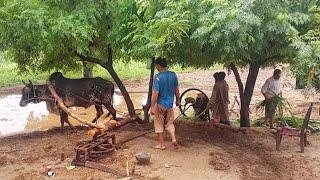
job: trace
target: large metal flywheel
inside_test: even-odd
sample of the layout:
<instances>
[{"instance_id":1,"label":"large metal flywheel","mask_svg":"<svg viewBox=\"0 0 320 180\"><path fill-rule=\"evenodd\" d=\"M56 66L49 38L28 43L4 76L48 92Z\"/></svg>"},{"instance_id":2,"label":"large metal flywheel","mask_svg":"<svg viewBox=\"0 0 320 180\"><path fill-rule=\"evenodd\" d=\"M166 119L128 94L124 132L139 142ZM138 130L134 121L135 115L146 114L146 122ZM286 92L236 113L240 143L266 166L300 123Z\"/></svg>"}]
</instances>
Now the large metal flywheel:
<instances>
[{"instance_id":1,"label":"large metal flywheel","mask_svg":"<svg viewBox=\"0 0 320 180\"><path fill-rule=\"evenodd\" d=\"M210 120L210 118L209 111L204 112L209 101L209 99L207 95L202 91L196 88L191 88L186 90L181 94L180 99L181 105L179 108L181 113L185 116L189 118L191 118L199 116L198 118L202 120Z\"/></svg>"}]
</instances>

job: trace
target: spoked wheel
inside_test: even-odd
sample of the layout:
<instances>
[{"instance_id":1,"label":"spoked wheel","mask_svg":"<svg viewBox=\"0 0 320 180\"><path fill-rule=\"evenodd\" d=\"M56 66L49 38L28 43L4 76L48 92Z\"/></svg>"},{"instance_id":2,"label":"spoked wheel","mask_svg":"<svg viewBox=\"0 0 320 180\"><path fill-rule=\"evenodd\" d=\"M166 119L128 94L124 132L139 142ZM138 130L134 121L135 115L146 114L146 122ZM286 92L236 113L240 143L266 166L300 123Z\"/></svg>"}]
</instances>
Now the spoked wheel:
<instances>
[{"instance_id":1,"label":"spoked wheel","mask_svg":"<svg viewBox=\"0 0 320 180\"><path fill-rule=\"evenodd\" d=\"M185 116L190 118L194 117L199 116L199 118L205 120L209 120L210 118L209 112L206 112L202 113L205 109L209 100L208 96L202 91L198 89L194 88L190 88L183 92L180 97L181 106L179 108L181 113ZM201 114L200 116L198 115Z\"/></svg>"}]
</instances>

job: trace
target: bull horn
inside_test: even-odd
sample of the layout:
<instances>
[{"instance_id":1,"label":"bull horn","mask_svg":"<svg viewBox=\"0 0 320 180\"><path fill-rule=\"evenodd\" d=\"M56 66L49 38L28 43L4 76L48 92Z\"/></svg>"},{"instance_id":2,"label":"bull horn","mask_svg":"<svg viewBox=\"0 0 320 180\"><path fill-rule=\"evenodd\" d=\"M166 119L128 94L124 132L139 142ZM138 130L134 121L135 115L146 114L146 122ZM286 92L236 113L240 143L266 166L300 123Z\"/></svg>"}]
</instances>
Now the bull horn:
<instances>
[{"instance_id":1,"label":"bull horn","mask_svg":"<svg viewBox=\"0 0 320 180\"><path fill-rule=\"evenodd\" d=\"M28 85L27 84L23 79L22 82L24 85Z\"/></svg>"},{"instance_id":2,"label":"bull horn","mask_svg":"<svg viewBox=\"0 0 320 180\"><path fill-rule=\"evenodd\" d=\"M32 85L33 84L31 80L29 80L29 83Z\"/></svg>"}]
</instances>

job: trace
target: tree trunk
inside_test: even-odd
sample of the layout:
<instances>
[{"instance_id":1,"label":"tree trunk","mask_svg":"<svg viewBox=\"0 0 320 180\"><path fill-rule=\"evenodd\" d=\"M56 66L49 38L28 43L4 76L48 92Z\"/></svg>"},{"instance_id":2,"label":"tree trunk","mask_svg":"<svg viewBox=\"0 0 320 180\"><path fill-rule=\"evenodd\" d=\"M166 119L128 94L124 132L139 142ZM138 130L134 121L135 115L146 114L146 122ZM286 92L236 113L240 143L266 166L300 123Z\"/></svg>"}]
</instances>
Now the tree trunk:
<instances>
[{"instance_id":1,"label":"tree trunk","mask_svg":"<svg viewBox=\"0 0 320 180\"><path fill-rule=\"evenodd\" d=\"M74 51L74 54L79 57L82 61L90 62L91 63L98 64L107 70L117 85L121 92L127 105L127 107L129 114L132 119L136 120L141 123L142 123L141 119L136 115L133 103L128 92L123 84L121 80L115 71L113 67L112 50L111 46L109 44L108 47L108 54L107 61L103 61L102 59L98 59L93 57L87 56L82 55Z\"/></svg>"},{"instance_id":2,"label":"tree trunk","mask_svg":"<svg viewBox=\"0 0 320 180\"><path fill-rule=\"evenodd\" d=\"M303 81L301 77L297 76L296 77L296 85L295 89L304 89L306 87L307 83Z\"/></svg>"},{"instance_id":3,"label":"tree trunk","mask_svg":"<svg viewBox=\"0 0 320 180\"><path fill-rule=\"evenodd\" d=\"M143 106L144 115L144 119L143 121L144 123L148 123L150 114L148 113L151 106L151 99L152 93L153 79L155 68L155 60L153 57L151 64L150 77L149 82L149 86L147 102L145 106Z\"/></svg>"},{"instance_id":4,"label":"tree trunk","mask_svg":"<svg viewBox=\"0 0 320 180\"><path fill-rule=\"evenodd\" d=\"M83 77L86 78L92 78L93 76L93 67L91 66L90 65L88 62L84 62L83 60L82 64L83 62Z\"/></svg>"},{"instance_id":5,"label":"tree trunk","mask_svg":"<svg viewBox=\"0 0 320 180\"><path fill-rule=\"evenodd\" d=\"M234 64L231 64L230 66L235 76L239 89L240 100L241 104L240 113L240 126L243 127L248 127L250 126L249 115L249 108L255 85L260 66L258 65L250 65L249 68L249 75L248 73L246 84L244 90L243 84L241 80L241 78L237 68Z\"/></svg>"},{"instance_id":6,"label":"tree trunk","mask_svg":"<svg viewBox=\"0 0 320 180\"><path fill-rule=\"evenodd\" d=\"M136 115L134 106L130 96L128 92L123 84L121 80L115 71L113 67L112 49L110 45L108 47L108 62L105 64L101 64L109 73L117 85L121 92L123 97L124 97L130 117L139 121L140 123L141 121L141 119Z\"/></svg>"},{"instance_id":7,"label":"tree trunk","mask_svg":"<svg viewBox=\"0 0 320 180\"><path fill-rule=\"evenodd\" d=\"M246 106L249 108L253 93L257 78L260 68L260 66L255 64L251 64L250 66L249 64L249 72L247 78L244 94L244 95L246 102Z\"/></svg>"}]
</instances>

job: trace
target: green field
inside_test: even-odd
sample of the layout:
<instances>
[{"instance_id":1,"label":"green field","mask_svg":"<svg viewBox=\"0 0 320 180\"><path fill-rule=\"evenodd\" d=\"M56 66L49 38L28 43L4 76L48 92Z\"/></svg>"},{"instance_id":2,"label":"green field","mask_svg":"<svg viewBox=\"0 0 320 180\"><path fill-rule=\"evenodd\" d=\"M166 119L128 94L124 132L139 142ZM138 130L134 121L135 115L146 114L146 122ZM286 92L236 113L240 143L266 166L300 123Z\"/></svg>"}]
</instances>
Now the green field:
<instances>
[{"instance_id":1,"label":"green field","mask_svg":"<svg viewBox=\"0 0 320 180\"><path fill-rule=\"evenodd\" d=\"M52 72L19 72L16 64L14 63L4 61L0 61L0 87L6 87L18 85L22 85L22 80L26 81L31 80L35 83L44 83L48 77ZM138 79L142 77L146 77L150 74L150 70L146 69L146 63L142 62L134 62L126 63L121 61L115 63L114 66L116 71L122 80L134 79ZM94 76L99 76L110 80L111 78L108 72L100 66L96 65L93 72ZM82 78L82 70L77 71L71 71L64 73L66 77L73 78ZM181 68L181 66L176 65L169 68L176 72L189 72L195 69L191 68Z\"/></svg>"}]
</instances>

